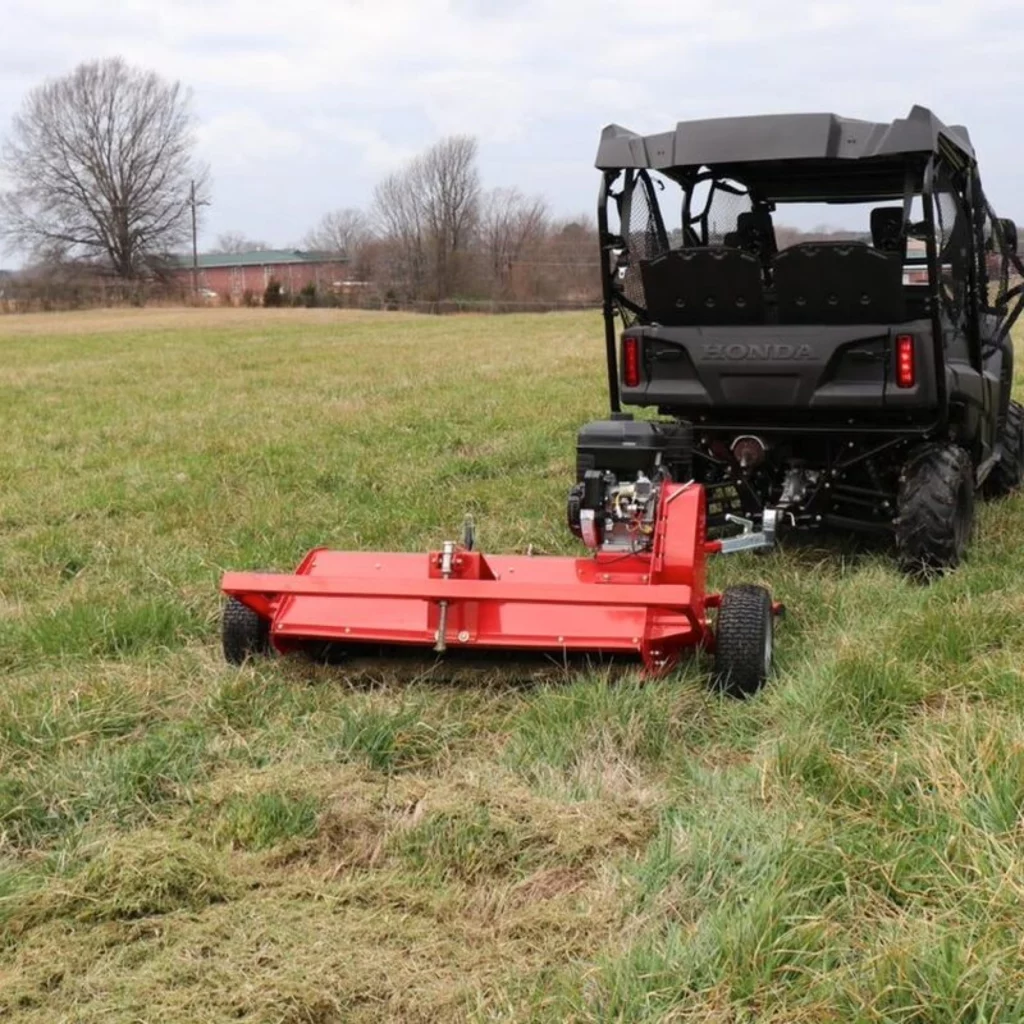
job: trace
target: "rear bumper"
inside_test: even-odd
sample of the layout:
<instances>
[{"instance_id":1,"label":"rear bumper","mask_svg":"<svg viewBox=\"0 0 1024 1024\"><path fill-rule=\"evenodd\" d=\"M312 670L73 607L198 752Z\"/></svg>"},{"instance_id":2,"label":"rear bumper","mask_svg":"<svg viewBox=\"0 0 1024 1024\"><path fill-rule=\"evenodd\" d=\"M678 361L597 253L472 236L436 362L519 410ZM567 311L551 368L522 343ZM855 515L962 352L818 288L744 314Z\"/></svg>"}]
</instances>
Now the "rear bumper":
<instances>
[{"instance_id":1,"label":"rear bumper","mask_svg":"<svg viewBox=\"0 0 1024 1024\"><path fill-rule=\"evenodd\" d=\"M626 334L640 339L640 383L632 387L621 381L621 399L625 405L653 406L699 422L710 414L727 418L730 413L748 420L755 414L774 421L855 417L859 414L886 415L899 422L911 417L933 418L939 401L931 348L931 325L926 320L897 325L814 326L666 327L631 327ZM911 334L917 341L917 379L911 388L898 388L894 380L896 334Z\"/></svg>"}]
</instances>

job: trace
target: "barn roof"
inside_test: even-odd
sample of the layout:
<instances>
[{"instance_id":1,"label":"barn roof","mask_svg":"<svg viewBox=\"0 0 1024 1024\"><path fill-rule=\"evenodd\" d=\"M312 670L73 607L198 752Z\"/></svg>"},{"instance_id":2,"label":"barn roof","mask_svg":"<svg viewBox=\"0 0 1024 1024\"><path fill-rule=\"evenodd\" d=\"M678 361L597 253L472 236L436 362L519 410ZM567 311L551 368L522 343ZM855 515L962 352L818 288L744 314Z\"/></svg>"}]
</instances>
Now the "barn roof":
<instances>
[{"instance_id":1,"label":"barn roof","mask_svg":"<svg viewBox=\"0 0 1024 1024\"><path fill-rule=\"evenodd\" d=\"M303 265L345 261L344 255L322 251L293 250L257 250L235 253L207 253L198 255L198 265L200 269L272 266L294 264ZM192 256L179 256L178 263L185 267L192 267Z\"/></svg>"}]
</instances>

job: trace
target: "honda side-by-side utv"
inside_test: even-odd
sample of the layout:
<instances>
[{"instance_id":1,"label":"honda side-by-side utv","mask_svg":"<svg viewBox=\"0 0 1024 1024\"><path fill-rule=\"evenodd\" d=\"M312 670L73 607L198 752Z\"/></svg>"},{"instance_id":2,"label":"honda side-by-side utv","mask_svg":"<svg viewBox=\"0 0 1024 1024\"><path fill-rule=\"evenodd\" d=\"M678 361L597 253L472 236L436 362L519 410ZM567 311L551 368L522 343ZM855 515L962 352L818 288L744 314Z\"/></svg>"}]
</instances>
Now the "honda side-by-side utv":
<instances>
[{"instance_id":1,"label":"honda side-by-side utv","mask_svg":"<svg viewBox=\"0 0 1024 1024\"><path fill-rule=\"evenodd\" d=\"M1022 305L1016 226L996 217L985 197L969 135L918 106L888 125L814 113L685 121L664 134L641 136L613 124L602 133L596 164L603 174L598 211L604 296L605 337L612 416L581 431L577 484L569 495L569 526L581 535L609 517L606 489L623 465L653 478L659 471L665 437L692 450L693 475L707 490L711 528L735 518L759 524L768 509L781 527L828 527L890 534L902 567L922 576L957 566L970 538L976 492L999 497L1018 487L1024 473L1024 414L1011 397L1013 353L1010 331ZM784 246L783 228L798 211L796 204L845 204L837 219L863 214L862 231ZM633 420L621 407L655 408L663 421ZM648 464L628 455L647 449Z\"/></svg>"}]
</instances>

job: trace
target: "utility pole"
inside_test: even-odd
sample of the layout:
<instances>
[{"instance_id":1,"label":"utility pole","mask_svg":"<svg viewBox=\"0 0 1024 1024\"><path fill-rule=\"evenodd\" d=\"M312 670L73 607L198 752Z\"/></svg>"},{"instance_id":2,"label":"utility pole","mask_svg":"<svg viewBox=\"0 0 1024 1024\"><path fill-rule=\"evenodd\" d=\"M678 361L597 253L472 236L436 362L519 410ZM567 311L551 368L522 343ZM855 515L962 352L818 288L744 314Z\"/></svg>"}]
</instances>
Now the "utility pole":
<instances>
[{"instance_id":1,"label":"utility pole","mask_svg":"<svg viewBox=\"0 0 1024 1024\"><path fill-rule=\"evenodd\" d=\"M190 182L190 196L188 201L191 211L192 249L192 293L194 302L198 301L198 263L197 240L197 206L205 206L210 205L208 201L197 201L195 179Z\"/></svg>"}]
</instances>

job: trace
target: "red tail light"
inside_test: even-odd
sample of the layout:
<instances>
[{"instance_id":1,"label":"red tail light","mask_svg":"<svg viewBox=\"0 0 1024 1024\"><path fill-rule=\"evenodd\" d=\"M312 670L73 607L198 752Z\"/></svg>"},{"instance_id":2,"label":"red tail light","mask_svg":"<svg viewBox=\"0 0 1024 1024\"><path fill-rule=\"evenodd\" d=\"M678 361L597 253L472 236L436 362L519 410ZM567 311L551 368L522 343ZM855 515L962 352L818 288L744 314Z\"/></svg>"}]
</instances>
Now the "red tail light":
<instances>
[{"instance_id":1,"label":"red tail light","mask_svg":"<svg viewBox=\"0 0 1024 1024\"><path fill-rule=\"evenodd\" d=\"M639 338L627 335L623 340L623 378L625 386L630 388L639 387L640 381Z\"/></svg>"},{"instance_id":2,"label":"red tail light","mask_svg":"<svg viewBox=\"0 0 1024 1024\"><path fill-rule=\"evenodd\" d=\"M912 388L916 382L916 370L914 337L910 335L897 335L896 340L896 383L899 388Z\"/></svg>"}]
</instances>

